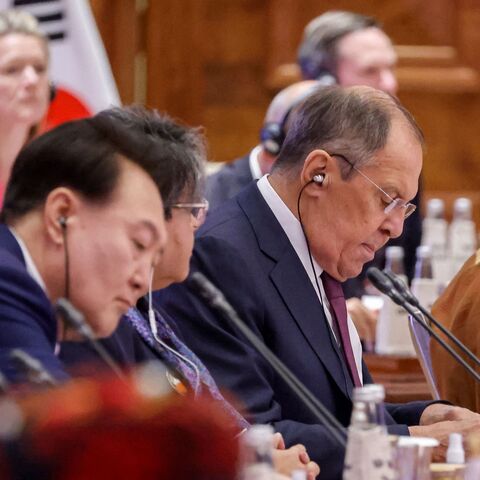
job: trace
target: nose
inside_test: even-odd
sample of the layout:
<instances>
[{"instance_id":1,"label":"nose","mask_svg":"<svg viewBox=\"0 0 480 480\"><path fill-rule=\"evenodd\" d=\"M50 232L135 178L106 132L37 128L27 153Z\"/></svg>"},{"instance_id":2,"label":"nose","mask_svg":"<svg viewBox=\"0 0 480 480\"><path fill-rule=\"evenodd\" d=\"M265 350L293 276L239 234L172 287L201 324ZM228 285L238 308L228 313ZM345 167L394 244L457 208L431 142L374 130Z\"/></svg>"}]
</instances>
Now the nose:
<instances>
[{"instance_id":1,"label":"nose","mask_svg":"<svg viewBox=\"0 0 480 480\"><path fill-rule=\"evenodd\" d=\"M387 215L381 227L382 230L386 232L387 235L391 238L396 238L400 236L403 230L404 222L405 221L404 212L400 209L392 212L388 215Z\"/></svg>"},{"instance_id":2,"label":"nose","mask_svg":"<svg viewBox=\"0 0 480 480\"><path fill-rule=\"evenodd\" d=\"M398 88L398 84L393 70L389 68L382 70L380 78L380 83L379 88L384 91L392 95L396 94Z\"/></svg>"},{"instance_id":3,"label":"nose","mask_svg":"<svg viewBox=\"0 0 480 480\"><path fill-rule=\"evenodd\" d=\"M139 264L133 273L131 279L130 283L135 292L138 297L148 292L151 273L152 272L153 258L143 259Z\"/></svg>"},{"instance_id":4,"label":"nose","mask_svg":"<svg viewBox=\"0 0 480 480\"><path fill-rule=\"evenodd\" d=\"M23 74L23 78L24 82L28 85L32 85L38 82L39 78L39 75L35 68L31 65L27 65L24 69Z\"/></svg>"}]
</instances>

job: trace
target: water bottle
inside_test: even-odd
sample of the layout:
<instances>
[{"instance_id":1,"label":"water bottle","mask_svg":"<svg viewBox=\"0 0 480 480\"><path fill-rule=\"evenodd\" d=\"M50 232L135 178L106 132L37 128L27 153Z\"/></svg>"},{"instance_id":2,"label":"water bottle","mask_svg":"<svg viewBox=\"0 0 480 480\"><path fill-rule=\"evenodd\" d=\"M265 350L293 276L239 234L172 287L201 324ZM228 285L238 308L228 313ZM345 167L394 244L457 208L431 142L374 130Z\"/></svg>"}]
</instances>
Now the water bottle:
<instances>
[{"instance_id":1,"label":"water bottle","mask_svg":"<svg viewBox=\"0 0 480 480\"><path fill-rule=\"evenodd\" d=\"M252 425L241 438L241 471L240 478L243 480L268 480L272 478L274 474L274 469L272 456L273 448L273 441L274 429L269 425Z\"/></svg>"},{"instance_id":2,"label":"water bottle","mask_svg":"<svg viewBox=\"0 0 480 480\"><path fill-rule=\"evenodd\" d=\"M476 229L474 222L472 220L472 203L470 199L466 198L456 198L454 205L454 213L452 222L449 229L449 249L450 257L452 262L451 267L451 278L455 275L467 259L475 252L477 244Z\"/></svg>"},{"instance_id":3,"label":"water bottle","mask_svg":"<svg viewBox=\"0 0 480 480\"><path fill-rule=\"evenodd\" d=\"M467 440L469 448L470 455L467 463L464 476L464 480L478 480L480 477L480 436L474 433L469 436Z\"/></svg>"},{"instance_id":4,"label":"water bottle","mask_svg":"<svg viewBox=\"0 0 480 480\"><path fill-rule=\"evenodd\" d=\"M417 297L421 304L430 311L433 304L437 298L439 293L439 285L437 281L433 279L432 256L432 252L429 246L424 245L417 248L416 253L415 275L411 285L412 293Z\"/></svg>"},{"instance_id":5,"label":"water bottle","mask_svg":"<svg viewBox=\"0 0 480 480\"><path fill-rule=\"evenodd\" d=\"M343 473L343 480L393 480L395 476L392 460L392 453L385 424L383 403L385 394L383 385L370 384L359 388L355 388L353 392L353 405L351 421L348 431L348 437L345 461Z\"/></svg>"},{"instance_id":6,"label":"water bottle","mask_svg":"<svg viewBox=\"0 0 480 480\"><path fill-rule=\"evenodd\" d=\"M448 241L448 224L444 215L445 208L443 200L436 198L432 198L427 202L426 211L426 216L422 223L422 240L421 244L430 247L432 256L432 263L433 277L443 288L450 281L451 263L449 260L447 247Z\"/></svg>"},{"instance_id":7,"label":"water bottle","mask_svg":"<svg viewBox=\"0 0 480 480\"><path fill-rule=\"evenodd\" d=\"M408 325L408 321L407 314L401 306L395 304L391 299L384 295L384 302L378 318L376 334L376 344L375 349L377 353L384 355L393 355L408 356L412 357L416 355L414 346L412 342ZM399 276L407 283L407 278L404 271L404 251L402 247L398 246L392 246L386 248L386 268Z\"/></svg>"}]
</instances>

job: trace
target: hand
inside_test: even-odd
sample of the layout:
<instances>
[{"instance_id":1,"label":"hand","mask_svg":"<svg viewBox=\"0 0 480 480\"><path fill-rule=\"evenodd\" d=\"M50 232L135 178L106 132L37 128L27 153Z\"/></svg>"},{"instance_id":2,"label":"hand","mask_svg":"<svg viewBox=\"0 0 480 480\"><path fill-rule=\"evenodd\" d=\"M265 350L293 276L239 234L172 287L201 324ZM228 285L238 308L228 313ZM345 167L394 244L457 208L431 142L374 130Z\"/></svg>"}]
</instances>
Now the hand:
<instances>
[{"instance_id":1,"label":"hand","mask_svg":"<svg viewBox=\"0 0 480 480\"><path fill-rule=\"evenodd\" d=\"M469 420L473 422L479 421L480 415L465 408L442 404L432 404L425 409L420 419L420 426L431 425L439 422L448 421L454 421Z\"/></svg>"},{"instance_id":2,"label":"hand","mask_svg":"<svg viewBox=\"0 0 480 480\"><path fill-rule=\"evenodd\" d=\"M445 461L446 451L448 447L449 433L461 433L464 438L473 433L480 434L480 415L476 414L467 410L457 407L449 407L453 409L458 409L458 411L445 412L445 417L454 416L469 417L459 420L446 420L426 425L409 427L410 434L413 436L425 436L437 439L440 443L439 447L436 447L433 452L432 461L441 462ZM468 456L468 449L465 441L464 447ZM465 412L460 411L466 410ZM435 405L430 406L434 407Z\"/></svg>"},{"instance_id":3,"label":"hand","mask_svg":"<svg viewBox=\"0 0 480 480\"><path fill-rule=\"evenodd\" d=\"M347 311L354 323L360 337L364 342L373 345L375 341L376 334L377 314L363 305L360 299L353 297L346 300Z\"/></svg>"},{"instance_id":4,"label":"hand","mask_svg":"<svg viewBox=\"0 0 480 480\"><path fill-rule=\"evenodd\" d=\"M295 470L307 470L307 480L313 480L320 474L320 468L316 463L310 460L305 448L303 445L298 444L286 449L274 449L273 454L273 459L276 472L289 476Z\"/></svg>"}]
</instances>

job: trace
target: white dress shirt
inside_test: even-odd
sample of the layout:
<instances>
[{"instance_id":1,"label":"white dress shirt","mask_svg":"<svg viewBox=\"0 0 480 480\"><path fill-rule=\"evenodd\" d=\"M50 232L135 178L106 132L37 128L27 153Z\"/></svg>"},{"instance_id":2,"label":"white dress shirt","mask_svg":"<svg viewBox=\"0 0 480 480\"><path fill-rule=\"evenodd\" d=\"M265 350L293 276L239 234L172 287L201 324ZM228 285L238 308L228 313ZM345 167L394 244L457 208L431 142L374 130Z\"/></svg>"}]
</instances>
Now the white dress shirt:
<instances>
[{"instance_id":1,"label":"white dress shirt","mask_svg":"<svg viewBox=\"0 0 480 480\"><path fill-rule=\"evenodd\" d=\"M324 309L327 320L334 335L335 333L332 327L332 314L330 310L330 305L326 296L320 276L323 272L323 270L312 256L315 269L314 273L311 265L306 240L302 228L299 221L285 204L273 188L268 180L268 173L257 182L257 187L278 221L284 231L301 262ZM360 380L363 384L362 361L362 348L359 336L355 326L348 314L348 327L351 343L356 365ZM318 282L321 290L319 293L315 279L315 274L318 276Z\"/></svg>"},{"instance_id":2,"label":"white dress shirt","mask_svg":"<svg viewBox=\"0 0 480 480\"><path fill-rule=\"evenodd\" d=\"M258 156L262 148L261 145L257 145L254 149L252 149L249 155L249 165L251 173L253 180L257 180L261 178L262 177L262 173L258 159Z\"/></svg>"}]
</instances>

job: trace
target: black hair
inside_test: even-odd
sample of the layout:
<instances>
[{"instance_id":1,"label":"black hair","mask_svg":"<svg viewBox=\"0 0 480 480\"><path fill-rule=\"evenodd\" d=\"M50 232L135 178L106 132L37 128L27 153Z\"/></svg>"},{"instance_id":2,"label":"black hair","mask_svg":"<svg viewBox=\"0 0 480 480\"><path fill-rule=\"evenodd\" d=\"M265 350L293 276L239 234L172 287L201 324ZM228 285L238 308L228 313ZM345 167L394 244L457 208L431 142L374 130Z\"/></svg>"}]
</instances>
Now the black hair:
<instances>
[{"instance_id":1,"label":"black hair","mask_svg":"<svg viewBox=\"0 0 480 480\"><path fill-rule=\"evenodd\" d=\"M50 191L61 186L69 187L83 195L88 201L101 203L108 201L117 184L121 170L121 156L141 167L155 182L168 212L168 205L177 201L179 196L186 191L192 195L197 195L203 172L204 151L202 138L195 130L180 125L167 116L138 107L111 108L103 111L91 118L68 122L33 140L19 154L13 166L5 194L0 220L9 223L43 205Z\"/></svg>"}]
</instances>

